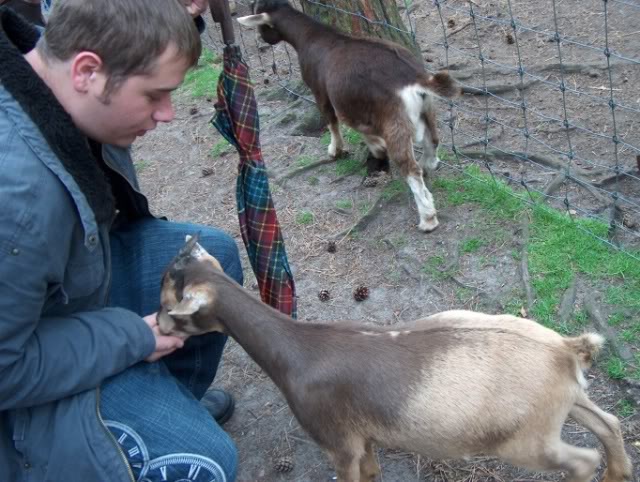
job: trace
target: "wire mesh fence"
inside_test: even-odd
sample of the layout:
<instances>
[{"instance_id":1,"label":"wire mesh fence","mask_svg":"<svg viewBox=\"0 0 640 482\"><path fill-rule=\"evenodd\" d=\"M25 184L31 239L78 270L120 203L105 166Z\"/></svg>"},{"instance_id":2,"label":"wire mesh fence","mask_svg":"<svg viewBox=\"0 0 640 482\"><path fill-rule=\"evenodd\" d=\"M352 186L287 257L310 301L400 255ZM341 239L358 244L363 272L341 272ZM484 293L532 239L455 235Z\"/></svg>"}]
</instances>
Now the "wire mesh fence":
<instances>
[{"instance_id":1,"label":"wire mesh fence","mask_svg":"<svg viewBox=\"0 0 640 482\"><path fill-rule=\"evenodd\" d=\"M533 203L546 203L565 212L574 219L593 219L596 223L578 223L589 234L639 260L640 226L640 95L636 87L640 81L640 3L630 0L545 0L538 2L523 0L498 0L480 3L474 0L438 0L416 3L412 0L396 0L402 21L391 24L368 7L373 0L351 0L347 9L343 0L335 5L327 0L303 0L293 6L301 10L331 11L333 16L344 16L394 32L402 32L421 54L426 70L433 72L447 68L461 84L464 95L458 99L440 102L438 122L441 135L441 155L445 168L471 176L467 166L475 164L494 179L510 183L516 194ZM262 43L255 31L236 27L238 42L251 69L268 76L293 95L314 102L301 80L295 51L283 42L274 46ZM240 2L231 7L241 15L250 13L249 2ZM589 228L594 225L606 226L606 230ZM219 43L214 33L210 40Z\"/></svg>"}]
</instances>

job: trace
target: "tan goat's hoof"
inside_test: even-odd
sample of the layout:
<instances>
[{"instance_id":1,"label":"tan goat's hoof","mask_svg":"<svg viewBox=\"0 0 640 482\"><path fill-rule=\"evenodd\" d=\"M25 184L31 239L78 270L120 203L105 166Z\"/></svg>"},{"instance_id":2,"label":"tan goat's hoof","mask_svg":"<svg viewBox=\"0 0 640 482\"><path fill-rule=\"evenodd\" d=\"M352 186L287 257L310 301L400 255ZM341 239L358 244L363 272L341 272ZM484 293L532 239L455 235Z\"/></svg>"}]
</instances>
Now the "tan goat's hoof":
<instances>
[{"instance_id":1,"label":"tan goat's hoof","mask_svg":"<svg viewBox=\"0 0 640 482\"><path fill-rule=\"evenodd\" d=\"M433 217L422 220L421 221L418 226L418 229L423 232L427 233L431 232L437 228L439 224L438 219L437 221L437 216L434 215Z\"/></svg>"}]
</instances>

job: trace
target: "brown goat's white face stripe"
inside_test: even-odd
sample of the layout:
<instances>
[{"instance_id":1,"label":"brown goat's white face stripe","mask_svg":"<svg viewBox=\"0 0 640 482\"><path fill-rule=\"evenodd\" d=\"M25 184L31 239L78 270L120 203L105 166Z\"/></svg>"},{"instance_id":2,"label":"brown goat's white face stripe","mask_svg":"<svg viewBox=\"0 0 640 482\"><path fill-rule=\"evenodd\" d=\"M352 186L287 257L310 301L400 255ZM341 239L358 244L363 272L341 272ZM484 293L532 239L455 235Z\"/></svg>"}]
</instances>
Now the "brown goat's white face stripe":
<instances>
[{"instance_id":1,"label":"brown goat's white face stripe","mask_svg":"<svg viewBox=\"0 0 640 482\"><path fill-rule=\"evenodd\" d=\"M241 24L248 27L255 27L263 25L273 26L273 25L269 16L267 13L260 13L262 14L250 15L238 18L237 21Z\"/></svg>"}]
</instances>

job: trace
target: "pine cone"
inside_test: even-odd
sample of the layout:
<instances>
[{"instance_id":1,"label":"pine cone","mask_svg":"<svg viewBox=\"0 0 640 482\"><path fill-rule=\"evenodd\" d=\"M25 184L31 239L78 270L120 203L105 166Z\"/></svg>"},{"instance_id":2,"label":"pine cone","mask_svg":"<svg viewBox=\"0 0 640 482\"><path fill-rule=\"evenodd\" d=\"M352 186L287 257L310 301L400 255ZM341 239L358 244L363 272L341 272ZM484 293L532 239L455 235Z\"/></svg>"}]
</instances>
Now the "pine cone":
<instances>
[{"instance_id":1,"label":"pine cone","mask_svg":"<svg viewBox=\"0 0 640 482\"><path fill-rule=\"evenodd\" d=\"M376 178L370 177L368 177L363 180L362 185L365 187L374 187L378 184L378 180Z\"/></svg>"},{"instance_id":2,"label":"pine cone","mask_svg":"<svg viewBox=\"0 0 640 482\"><path fill-rule=\"evenodd\" d=\"M213 174L214 173L214 169L209 167L206 167L202 169L202 176L205 177L206 177Z\"/></svg>"},{"instance_id":3,"label":"pine cone","mask_svg":"<svg viewBox=\"0 0 640 482\"><path fill-rule=\"evenodd\" d=\"M337 249L335 241L329 241L327 245L327 251L330 253L335 253Z\"/></svg>"},{"instance_id":4,"label":"pine cone","mask_svg":"<svg viewBox=\"0 0 640 482\"><path fill-rule=\"evenodd\" d=\"M360 286L354 291L353 295L355 300L358 301L362 301L366 300L369 296L369 289L365 286Z\"/></svg>"},{"instance_id":5,"label":"pine cone","mask_svg":"<svg viewBox=\"0 0 640 482\"><path fill-rule=\"evenodd\" d=\"M318 296L320 300L320 301L325 302L329 300L330 298L330 293L328 290L324 289L319 292Z\"/></svg>"},{"instance_id":6,"label":"pine cone","mask_svg":"<svg viewBox=\"0 0 640 482\"><path fill-rule=\"evenodd\" d=\"M279 472L284 473L290 472L293 468L294 464L291 458L292 457L284 456L279 458L276 462L274 466L275 471Z\"/></svg>"}]
</instances>

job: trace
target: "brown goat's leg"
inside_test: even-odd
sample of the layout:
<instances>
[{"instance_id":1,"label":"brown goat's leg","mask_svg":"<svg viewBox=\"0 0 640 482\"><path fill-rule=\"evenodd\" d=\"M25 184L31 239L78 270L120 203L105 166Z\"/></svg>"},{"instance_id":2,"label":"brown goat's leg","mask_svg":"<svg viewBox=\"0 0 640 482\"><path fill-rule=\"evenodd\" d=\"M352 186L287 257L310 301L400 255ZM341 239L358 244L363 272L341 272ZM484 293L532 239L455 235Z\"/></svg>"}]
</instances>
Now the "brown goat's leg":
<instances>
[{"instance_id":1,"label":"brown goat's leg","mask_svg":"<svg viewBox=\"0 0 640 482\"><path fill-rule=\"evenodd\" d=\"M423 114L423 120L425 121L425 125L423 135L423 153L420 160L420 164L426 171L429 177L432 177L440 162L439 158L437 156L437 150L439 143L439 139L437 129L437 124L434 106L430 106Z\"/></svg>"},{"instance_id":2,"label":"brown goat's leg","mask_svg":"<svg viewBox=\"0 0 640 482\"><path fill-rule=\"evenodd\" d=\"M383 138L378 136L368 135L363 135L364 141L370 153L367 159L367 170L368 174L379 171L389 172L390 169L389 164L389 160L387 154L386 145Z\"/></svg>"},{"instance_id":3,"label":"brown goat's leg","mask_svg":"<svg viewBox=\"0 0 640 482\"><path fill-rule=\"evenodd\" d=\"M333 462L336 472L338 482L361 482L360 461L364 453L364 449L358 454L348 450L340 453L330 453L330 456Z\"/></svg>"},{"instance_id":4,"label":"brown goat's leg","mask_svg":"<svg viewBox=\"0 0 640 482\"><path fill-rule=\"evenodd\" d=\"M380 473L379 467L375 455L373 445L371 442L367 442L365 449L365 453L364 457L360 460L360 482L374 482Z\"/></svg>"},{"instance_id":5,"label":"brown goat's leg","mask_svg":"<svg viewBox=\"0 0 640 482\"><path fill-rule=\"evenodd\" d=\"M328 147L328 154L331 158L335 158L339 156L343 150L344 146L344 142L339 127L338 119L332 105L327 101L322 104L320 108L325 118L329 123L328 126L331 136L331 141Z\"/></svg>"},{"instance_id":6,"label":"brown goat's leg","mask_svg":"<svg viewBox=\"0 0 640 482\"><path fill-rule=\"evenodd\" d=\"M434 230L439 224L437 218L433 198L426 186L422 174L422 170L419 166L414 156L412 140L410 134L411 130L405 127L393 125L385 136L389 158L395 162L400 169L401 173L406 180L414 196L418 211L420 221L418 227L422 232L429 232Z\"/></svg>"},{"instance_id":7,"label":"brown goat's leg","mask_svg":"<svg viewBox=\"0 0 640 482\"><path fill-rule=\"evenodd\" d=\"M599 439L604 447L607 459L607 470L603 482L625 482L632 480L632 465L630 460L626 453L620 427L618 418L602 410L589 399L585 393L582 393L569 413L571 417L594 433Z\"/></svg>"}]
</instances>

